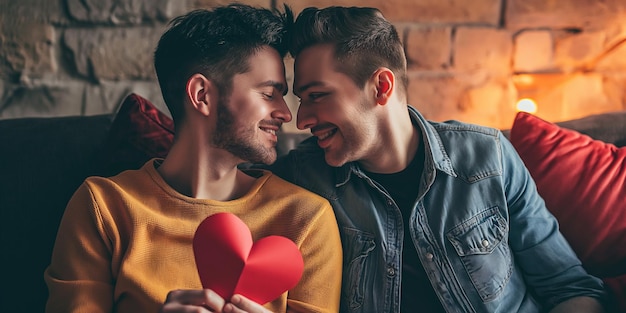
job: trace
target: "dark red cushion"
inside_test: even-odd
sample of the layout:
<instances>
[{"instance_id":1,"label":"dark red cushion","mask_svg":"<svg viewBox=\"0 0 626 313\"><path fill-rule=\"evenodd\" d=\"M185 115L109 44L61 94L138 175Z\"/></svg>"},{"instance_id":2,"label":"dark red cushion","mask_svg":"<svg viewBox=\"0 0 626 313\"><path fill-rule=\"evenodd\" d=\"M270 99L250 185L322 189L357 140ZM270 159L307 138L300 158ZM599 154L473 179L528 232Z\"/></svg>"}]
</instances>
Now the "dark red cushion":
<instances>
[{"instance_id":1,"label":"dark red cushion","mask_svg":"<svg viewBox=\"0 0 626 313\"><path fill-rule=\"evenodd\" d=\"M111 125L103 150L103 161L101 174L107 176L114 175L126 169L137 169L150 159L156 157L162 158L166 156L173 142L174 134L174 125L172 119L157 108L148 100L134 93L127 96L122 103Z\"/></svg>"},{"instance_id":2,"label":"dark red cushion","mask_svg":"<svg viewBox=\"0 0 626 313\"><path fill-rule=\"evenodd\" d=\"M599 141L575 131L563 128L527 113L521 112L516 117L510 133L510 139L536 182L539 194L544 198L547 208L557 217L562 232L585 266L591 273L604 279L607 286L611 291L617 304L626 312L626 147L619 148L614 145Z\"/></svg>"}]
</instances>

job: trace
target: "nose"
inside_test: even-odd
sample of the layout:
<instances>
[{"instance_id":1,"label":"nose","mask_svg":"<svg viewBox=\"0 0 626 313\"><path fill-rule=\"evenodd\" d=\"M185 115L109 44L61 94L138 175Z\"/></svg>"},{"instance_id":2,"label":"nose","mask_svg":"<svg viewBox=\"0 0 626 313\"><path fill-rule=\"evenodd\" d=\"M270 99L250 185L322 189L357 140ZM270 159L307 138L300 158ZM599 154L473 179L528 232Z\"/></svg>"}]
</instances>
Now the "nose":
<instances>
[{"instance_id":1,"label":"nose","mask_svg":"<svg viewBox=\"0 0 626 313\"><path fill-rule=\"evenodd\" d=\"M277 109L276 109L271 113L272 118L281 120L283 123L287 123L291 121L292 120L292 116L291 112L284 99L285 98L281 98L278 102Z\"/></svg>"},{"instance_id":2,"label":"nose","mask_svg":"<svg viewBox=\"0 0 626 313\"><path fill-rule=\"evenodd\" d=\"M316 119L313 113L307 107L300 104L298 108L297 117L296 127L301 130L309 129L315 126L316 120Z\"/></svg>"}]
</instances>

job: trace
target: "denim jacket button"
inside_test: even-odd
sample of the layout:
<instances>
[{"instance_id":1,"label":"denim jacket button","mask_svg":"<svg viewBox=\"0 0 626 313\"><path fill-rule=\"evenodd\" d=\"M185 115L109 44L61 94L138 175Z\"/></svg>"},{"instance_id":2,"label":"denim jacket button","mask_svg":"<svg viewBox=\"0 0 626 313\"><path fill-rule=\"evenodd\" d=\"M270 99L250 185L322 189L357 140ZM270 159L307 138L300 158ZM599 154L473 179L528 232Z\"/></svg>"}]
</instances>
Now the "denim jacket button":
<instances>
[{"instance_id":1,"label":"denim jacket button","mask_svg":"<svg viewBox=\"0 0 626 313\"><path fill-rule=\"evenodd\" d=\"M428 253L426 254L426 258L428 261L432 261L432 260L434 256L432 253Z\"/></svg>"},{"instance_id":2,"label":"denim jacket button","mask_svg":"<svg viewBox=\"0 0 626 313\"><path fill-rule=\"evenodd\" d=\"M393 267L389 266L387 269L387 273L389 276L393 276L395 275L395 271Z\"/></svg>"},{"instance_id":3,"label":"denim jacket button","mask_svg":"<svg viewBox=\"0 0 626 313\"><path fill-rule=\"evenodd\" d=\"M482 244L482 246L486 248L487 247L491 244L490 243L488 240L483 240L481 244Z\"/></svg>"}]
</instances>

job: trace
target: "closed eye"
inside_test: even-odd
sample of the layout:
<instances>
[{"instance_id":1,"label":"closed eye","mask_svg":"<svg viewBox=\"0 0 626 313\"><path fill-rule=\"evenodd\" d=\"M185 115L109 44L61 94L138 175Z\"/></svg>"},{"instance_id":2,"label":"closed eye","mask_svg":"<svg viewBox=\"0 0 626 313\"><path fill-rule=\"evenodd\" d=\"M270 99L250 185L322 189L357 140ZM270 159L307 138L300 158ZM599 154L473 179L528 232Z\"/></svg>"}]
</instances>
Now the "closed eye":
<instances>
[{"instance_id":1,"label":"closed eye","mask_svg":"<svg viewBox=\"0 0 626 313\"><path fill-rule=\"evenodd\" d=\"M318 99L326 95L327 95L327 93L317 92L313 92L308 95L308 99L313 101Z\"/></svg>"},{"instance_id":2,"label":"closed eye","mask_svg":"<svg viewBox=\"0 0 626 313\"><path fill-rule=\"evenodd\" d=\"M305 105L317 103L322 100L320 100L320 99L330 94L331 93L325 92L312 92L307 94L303 94L301 98L299 96L299 101L300 105Z\"/></svg>"}]
</instances>

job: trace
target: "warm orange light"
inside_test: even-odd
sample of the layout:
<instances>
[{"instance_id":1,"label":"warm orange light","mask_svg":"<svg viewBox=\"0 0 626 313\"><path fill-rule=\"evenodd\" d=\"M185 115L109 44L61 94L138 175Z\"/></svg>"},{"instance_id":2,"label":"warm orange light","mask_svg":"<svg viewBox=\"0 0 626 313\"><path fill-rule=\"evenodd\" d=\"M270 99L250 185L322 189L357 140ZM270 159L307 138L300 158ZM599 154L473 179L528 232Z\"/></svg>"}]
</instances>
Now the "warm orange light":
<instances>
[{"instance_id":1,"label":"warm orange light","mask_svg":"<svg viewBox=\"0 0 626 313\"><path fill-rule=\"evenodd\" d=\"M537 112L537 105L534 100L533 100L529 98L523 98L518 101L516 105L517 110L520 111L527 112L533 114Z\"/></svg>"}]
</instances>

